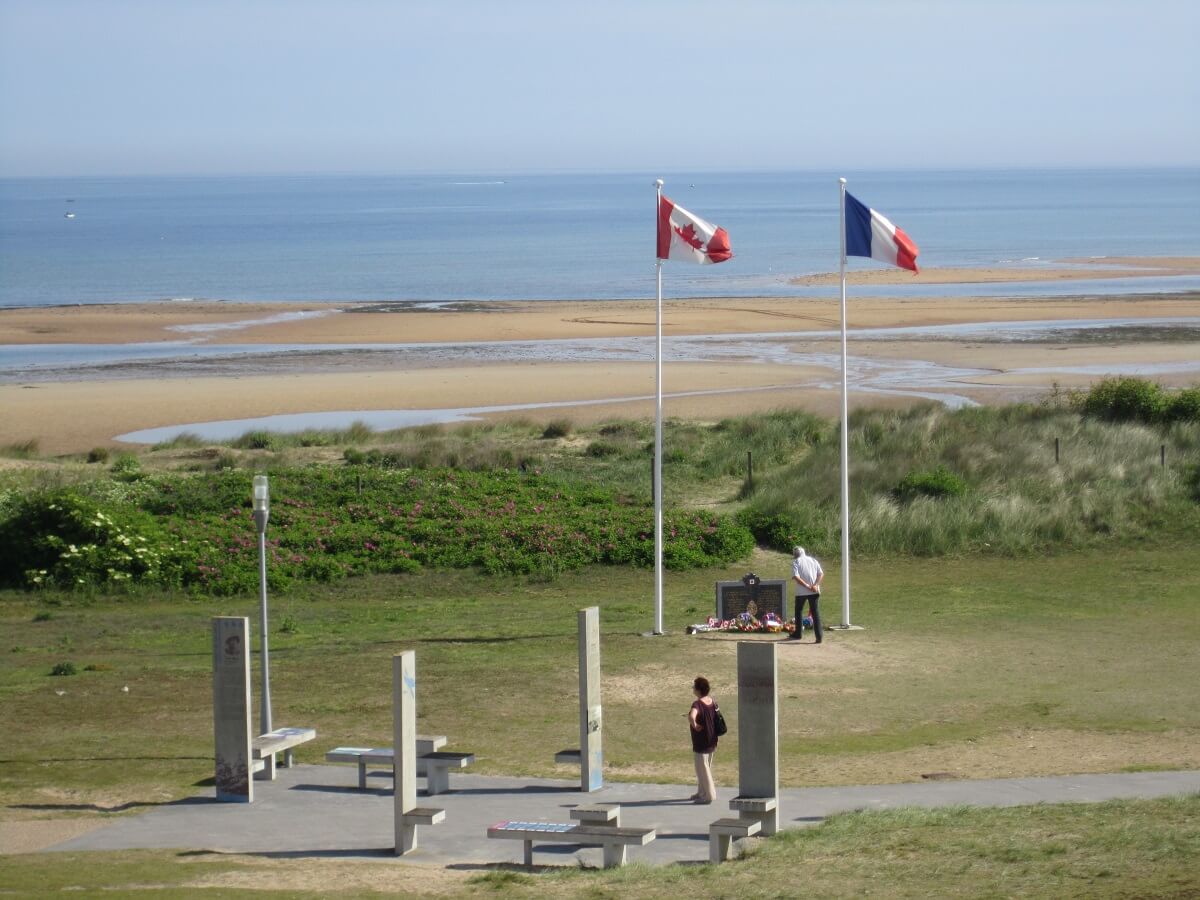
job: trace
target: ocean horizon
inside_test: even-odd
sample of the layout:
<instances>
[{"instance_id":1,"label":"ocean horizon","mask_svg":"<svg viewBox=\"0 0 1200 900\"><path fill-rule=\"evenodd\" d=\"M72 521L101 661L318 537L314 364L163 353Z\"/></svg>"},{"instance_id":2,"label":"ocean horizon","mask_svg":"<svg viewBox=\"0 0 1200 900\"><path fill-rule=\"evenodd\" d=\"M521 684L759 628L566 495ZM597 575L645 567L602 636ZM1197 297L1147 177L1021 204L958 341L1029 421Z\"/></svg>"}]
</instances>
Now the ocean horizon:
<instances>
[{"instance_id":1,"label":"ocean horizon","mask_svg":"<svg viewBox=\"0 0 1200 900\"><path fill-rule=\"evenodd\" d=\"M582 299L642 299L654 297L654 173L543 175L395 175L78 177L0 178L0 307L186 300L345 302L381 300L427 302ZM921 247L921 267L1047 267L1062 259L1200 255L1200 168L914 170L846 173L849 191L903 228ZM789 279L838 269L838 175L824 172L662 173L667 197L730 232L735 258L717 267L664 263L664 297L829 296L830 288L798 288ZM871 286L872 295L1051 295L1198 290L1200 277L1008 284ZM851 260L850 269L876 267L869 260Z\"/></svg>"}]
</instances>

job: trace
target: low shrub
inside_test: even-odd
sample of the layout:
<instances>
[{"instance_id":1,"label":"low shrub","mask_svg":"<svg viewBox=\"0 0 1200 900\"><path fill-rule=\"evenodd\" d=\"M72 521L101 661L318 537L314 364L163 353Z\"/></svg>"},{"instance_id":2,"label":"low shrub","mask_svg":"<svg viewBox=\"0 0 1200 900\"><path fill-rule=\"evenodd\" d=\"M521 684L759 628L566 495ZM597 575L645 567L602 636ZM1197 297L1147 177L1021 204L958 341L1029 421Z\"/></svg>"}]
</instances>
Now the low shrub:
<instances>
[{"instance_id":1,"label":"low shrub","mask_svg":"<svg viewBox=\"0 0 1200 900\"><path fill-rule=\"evenodd\" d=\"M103 510L97 502L67 489L25 497L7 519L0 523L0 585L22 587L109 585L136 582L167 584L178 582L180 568L177 554L152 516L121 504L108 504Z\"/></svg>"},{"instance_id":2,"label":"low shrub","mask_svg":"<svg viewBox=\"0 0 1200 900\"><path fill-rule=\"evenodd\" d=\"M0 456L17 459L31 459L38 455L40 445L38 439L30 439L22 442L17 442L0 447Z\"/></svg>"},{"instance_id":3,"label":"low shrub","mask_svg":"<svg viewBox=\"0 0 1200 900\"><path fill-rule=\"evenodd\" d=\"M1170 422L1187 422L1200 423L1200 387L1194 387L1179 391L1170 397L1164 411L1164 418Z\"/></svg>"},{"instance_id":4,"label":"low shrub","mask_svg":"<svg viewBox=\"0 0 1200 900\"><path fill-rule=\"evenodd\" d=\"M546 424L541 436L544 439L550 439L561 438L569 436L573 428L573 423L568 419L555 419Z\"/></svg>"},{"instance_id":5,"label":"low shrub","mask_svg":"<svg viewBox=\"0 0 1200 900\"><path fill-rule=\"evenodd\" d=\"M922 496L935 498L960 496L967 492L967 484L960 477L940 465L931 471L909 472L893 490L893 495L899 502L908 502L917 497Z\"/></svg>"},{"instance_id":6,"label":"low shrub","mask_svg":"<svg viewBox=\"0 0 1200 900\"><path fill-rule=\"evenodd\" d=\"M91 464L96 463L106 463L109 458L109 450L104 447L94 447L88 453L86 459L87 463Z\"/></svg>"},{"instance_id":7,"label":"low shrub","mask_svg":"<svg viewBox=\"0 0 1200 900\"><path fill-rule=\"evenodd\" d=\"M737 516L737 521L751 532L758 545L783 552L789 552L795 545L820 546L824 531L815 517L816 509L806 509L807 515L791 512L778 512L770 513L752 508L744 508Z\"/></svg>"},{"instance_id":8,"label":"low shrub","mask_svg":"<svg viewBox=\"0 0 1200 900\"><path fill-rule=\"evenodd\" d=\"M142 477L142 470L140 461L136 455L129 453L122 453L116 458L111 467L112 477L122 481L134 481Z\"/></svg>"},{"instance_id":9,"label":"low shrub","mask_svg":"<svg viewBox=\"0 0 1200 900\"><path fill-rule=\"evenodd\" d=\"M586 448L585 455L596 458L602 458L617 455L621 453L621 448L615 444L605 441L594 441Z\"/></svg>"},{"instance_id":10,"label":"low shrub","mask_svg":"<svg viewBox=\"0 0 1200 900\"><path fill-rule=\"evenodd\" d=\"M69 661L64 661L54 665L49 675L58 677L75 676L77 673L77 668L73 662Z\"/></svg>"},{"instance_id":11,"label":"low shrub","mask_svg":"<svg viewBox=\"0 0 1200 900\"><path fill-rule=\"evenodd\" d=\"M1161 385L1143 379L1130 377L1119 377L1104 380L1093 386L1080 400L1080 411L1086 415L1113 421L1136 421L1155 424L1163 419L1169 400Z\"/></svg>"},{"instance_id":12,"label":"low shrub","mask_svg":"<svg viewBox=\"0 0 1200 900\"><path fill-rule=\"evenodd\" d=\"M277 441L277 436L271 432L262 430L252 430L231 441L230 446L236 449L251 449L268 450L275 449Z\"/></svg>"}]
</instances>

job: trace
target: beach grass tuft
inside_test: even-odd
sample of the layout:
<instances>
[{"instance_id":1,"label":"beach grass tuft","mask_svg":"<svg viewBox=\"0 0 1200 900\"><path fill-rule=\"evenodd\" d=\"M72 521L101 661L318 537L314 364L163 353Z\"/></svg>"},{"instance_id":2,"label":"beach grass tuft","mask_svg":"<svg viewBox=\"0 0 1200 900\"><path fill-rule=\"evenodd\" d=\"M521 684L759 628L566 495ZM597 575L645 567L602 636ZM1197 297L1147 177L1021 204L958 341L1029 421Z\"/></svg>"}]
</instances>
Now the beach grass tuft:
<instances>
[{"instance_id":1,"label":"beach grass tuft","mask_svg":"<svg viewBox=\"0 0 1200 900\"><path fill-rule=\"evenodd\" d=\"M207 445L196 433L184 431L178 434L169 440L157 443L151 447L151 451L161 451L179 449L197 449Z\"/></svg>"},{"instance_id":2,"label":"beach grass tuft","mask_svg":"<svg viewBox=\"0 0 1200 900\"><path fill-rule=\"evenodd\" d=\"M39 452L40 442L36 439L29 439L24 441L11 443L0 447L0 456L13 459L32 459L38 456Z\"/></svg>"}]
</instances>

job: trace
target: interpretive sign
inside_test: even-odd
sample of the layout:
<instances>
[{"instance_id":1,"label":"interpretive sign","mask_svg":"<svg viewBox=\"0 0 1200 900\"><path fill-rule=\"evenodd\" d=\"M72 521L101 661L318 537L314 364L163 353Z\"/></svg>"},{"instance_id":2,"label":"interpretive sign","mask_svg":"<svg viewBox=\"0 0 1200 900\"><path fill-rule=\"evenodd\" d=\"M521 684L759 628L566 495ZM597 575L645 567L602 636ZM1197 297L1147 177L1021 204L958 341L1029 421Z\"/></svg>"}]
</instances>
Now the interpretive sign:
<instances>
[{"instance_id":1,"label":"interpretive sign","mask_svg":"<svg viewBox=\"0 0 1200 900\"><path fill-rule=\"evenodd\" d=\"M732 619L745 612L759 619L768 612L773 613L783 621L788 620L788 582L784 580L763 580L753 573L748 573L740 581L716 582L716 617L721 620Z\"/></svg>"},{"instance_id":2,"label":"interpretive sign","mask_svg":"<svg viewBox=\"0 0 1200 900\"><path fill-rule=\"evenodd\" d=\"M251 724L250 671L248 645L249 633L248 617L213 617L212 622L213 644L213 698L216 799L225 802L253 802L253 783L251 777Z\"/></svg>"}]
</instances>

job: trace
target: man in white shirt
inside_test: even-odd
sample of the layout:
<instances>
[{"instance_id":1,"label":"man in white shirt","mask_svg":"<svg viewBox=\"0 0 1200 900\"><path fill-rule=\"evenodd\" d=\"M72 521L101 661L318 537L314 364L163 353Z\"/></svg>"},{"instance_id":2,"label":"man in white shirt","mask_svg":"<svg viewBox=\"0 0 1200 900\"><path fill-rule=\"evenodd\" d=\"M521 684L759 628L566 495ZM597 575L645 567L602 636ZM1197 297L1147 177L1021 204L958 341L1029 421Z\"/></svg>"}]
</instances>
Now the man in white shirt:
<instances>
[{"instance_id":1,"label":"man in white shirt","mask_svg":"<svg viewBox=\"0 0 1200 900\"><path fill-rule=\"evenodd\" d=\"M795 627L790 639L798 640L802 637L803 629L802 625L804 604L807 599L812 616L815 640L821 644L823 637L819 608L820 590L824 575L823 570L818 560L808 555L803 547L797 545L793 550L793 580L796 584L794 605Z\"/></svg>"}]
</instances>

